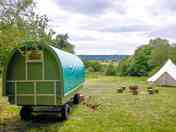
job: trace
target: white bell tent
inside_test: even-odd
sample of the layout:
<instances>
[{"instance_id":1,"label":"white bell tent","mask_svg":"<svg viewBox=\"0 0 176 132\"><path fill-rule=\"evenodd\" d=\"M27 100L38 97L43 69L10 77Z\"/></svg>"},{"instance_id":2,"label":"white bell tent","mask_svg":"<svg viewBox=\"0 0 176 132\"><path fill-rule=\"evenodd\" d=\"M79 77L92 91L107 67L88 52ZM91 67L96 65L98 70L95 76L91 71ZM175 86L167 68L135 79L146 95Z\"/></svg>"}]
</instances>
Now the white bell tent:
<instances>
[{"instance_id":1,"label":"white bell tent","mask_svg":"<svg viewBox=\"0 0 176 132\"><path fill-rule=\"evenodd\" d=\"M176 86L176 65L169 59L166 63L160 70L147 80L148 82L155 85L164 86Z\"/></svg>"}]
</instances>

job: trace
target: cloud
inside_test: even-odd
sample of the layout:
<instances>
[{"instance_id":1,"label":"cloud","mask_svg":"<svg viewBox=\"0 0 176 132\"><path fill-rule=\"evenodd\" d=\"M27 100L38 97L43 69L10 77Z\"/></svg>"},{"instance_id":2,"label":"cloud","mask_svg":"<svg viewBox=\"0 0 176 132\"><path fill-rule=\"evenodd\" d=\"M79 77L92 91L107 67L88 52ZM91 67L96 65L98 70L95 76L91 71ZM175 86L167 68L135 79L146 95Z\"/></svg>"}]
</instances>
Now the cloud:
<instances>
[{"instance_id":1,"label":"cloud","mask_svg":"<svg viewBox=\"0 0 176 132\"><path fill-rule=\"evenodd\" d=\"M44 0L36 0L37 4L37 8L36 11L40 14L46 14L49 18L49 26L54 29L58 33L68 33L70 38L69 41L75 45L77 54L132 54L136 48L143 44L146 44L152 38L157 37L161 37L166 38L173 41L172 42L176 41L176 23L176 2L173 0L168 1L164 0L92 0Z\"/></svg>"},{"instance_id":2,"label":"cloud","mask_svg":"<svg viewBox=\"0 0 176 132\"><path fill-rule=\"evenodd\" d=\"M148 13L149 11L152 15L157 16L163 17L164 16L175 16L176 14L175 15L176 11L176 1L174 0L168 0L170 1L164 0L154 0L150 6L149 9Z\"/></svg>"},{"instance_id":3,"label":"cloud","mask_svg":"<svg viewBox=\"0 0 176 132\"><path fill-rule=\"evenodd\" d=\"M94 37L90 35L83 35L79 34L77 35L73 34L73 36L72 34L70 40L73 41L83 41L87 40L92 41L96 41L97 40L96 37Z\"/></svg>"},{"instance_id":4,"label":"cloud","mask_svg":"<svg viewBox=\"0 0 176 132\"><path fill-rule=\"evenodd\" d=\"M176 1L174 0L168 0L170 1L165 0L161 0L159 1L160 5L162 11L163 9L166 10L171 11L169 12L175 13L176 9Z\"/></svg>"},{"instance_id":5,"label":"cloud","mask_svg":"<svg viewBox=\"0 0 176 132\"><path fill-rule=\"evenodd\" d=\"M121 26L117 24L118 25L114 25L109 27L104 27L100 29L100 31L105 32L113 32L117 33L130 32L143 32L148 31L152 29L152 26L148 25L121 25Z\"/></svg>"},{"instance_id":6,"label":"cloud","mask_svg":"<svg viewBox=\"0 0 176 132\"><path fill-rule=\"evenodd\" d=\"M174 23L171 24L163 25L162 26L157 28L149 33L149 37L159 37L166 38L172 40L175 38L176 38L176 29L175 31L176 27L176 24Z\"/></svg>"},{"instance_id":7,"label":"cloud","mask_svg":"<svg viewBox=\"0 0 176 132\"><path fill-rule=\"evenodd\" d=\"M58 0L57 2L60 7L67 11L72 12L87 14L97 14L102 13L108 8L111 6L111 1L109 0L93 0L95 1L89 0L85 0L87 1L81 0Z\"/></svg>"},{"instance_id":8,"label":"cloud","mask_svg":"<svg viewBox=\"0 0 176 132\"><path fill-rule=\"evenodd\" d=\"M85 15L97 15L97 14L99 15L103 13L105 13L105 11L110 10L117 9L115 10L119 12L120 13L124 13L125 11L125 10L122 3L116 2L115 2L112 0L58 0L56 3L64 10L68 12L84 14ZM121 1L123 0L118 0ZM123 1L124 3L124 0Z\"/></svg>"}]
</instances>

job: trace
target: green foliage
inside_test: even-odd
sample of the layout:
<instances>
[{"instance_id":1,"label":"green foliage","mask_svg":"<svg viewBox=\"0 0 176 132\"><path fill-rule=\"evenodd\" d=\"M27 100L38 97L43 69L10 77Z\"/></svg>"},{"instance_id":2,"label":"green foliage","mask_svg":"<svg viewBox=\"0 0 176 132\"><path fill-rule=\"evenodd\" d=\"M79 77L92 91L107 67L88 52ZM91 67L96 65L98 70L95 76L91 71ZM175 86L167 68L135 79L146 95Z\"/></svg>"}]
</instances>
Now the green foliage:
<instances>
[{"instance_id":1,"label":"green foliage","mask_svg":"<svg viewBox=\"0 0 176 132\"><path fill-rule=\"evenodd\" d=\"M0 44L1 48L5 47L6 48L12 48L17 47L23 43L28 40L37 41L39 41L37 39L41 38L41 35L46 28L47 24L47 21L45 16L39 16L34 13L33 10L34 5L32 0L19 0L15 1L7 0L3 0L0 4L0 29L1 30L0 35Z\"/></svg>"},{"instance_id":2,"label":"green foliage","mask_svg":"<svg viewBox=\"0 0 176 132\"><path fill-rule=\"evenodd\" d=\"M85 61L84 63L87 70L88 68L89 72L101 72L103 68L103 67L100 62L96 61Z\"/></svg>"},{"instance_id":3,"label":"green foliage","mask_svg":"<svg viewBox=\"0 0 176 132\"><path fill-rule=\"evenodd\" d=\"M155 67L151 70L149 71L148 76L153 76L157 71L158 73L158 71L161 67L162 66L157 66Z\"/></svg>"},{"instance_id":4,"label":"green foliage","mask_svg":"<svg viewBox=\"0 0 176 132\"><path fill-rule=\"evenodd\" d=\"M109 75L107 76L113 75L111 76L117 75L117 67L114 63L110 62L112 63L105 63L97 61L86 61L84 63L87 70L89 70L87 71L91 73L92 72L97 72L103 75L104 74L105 75Z\"/></svg>"},{"instance_id":5,"label":"green foliage","mask_svg":"<svg viewBox=\"0 0 176 132\"><path fill-rule=\"evenodd\" d=\"M159 38L155 38L157 39L150 40L149 44L141 46L135 51L134 55L128 58L121 61L120 62L118 68L118 73L121 75L140 76L146 76L152 73L150 73L150 72L157 67L159 67L164 64L167 60L169 58L170 58L176 62L176 57L175 52L176 54L176 48L170 45L168 41L169 40Z\"/></svg>"},{"instance_id":6,"label":"green foliage","mask_svg":"<svg viewBox=\"0 0 176 132\"><path fill-rule=\"evenodd\" d=\"M127 70L129 65L130 57L129 58L127 57L123 59L119 62L117 69L118 73L118 75L123 76L127 76L128 74Z\"/></svg>"},{"instance_id":7,"label":"green foliage","mask_svg":"<svg viewBox=\"0 0 176 132\"><path fill-rule=\"evenodd\" d=\"M51 44L57 48L62 49L68 52L73 53L74 53L74 46L68 42L69 37L68 34L63 34L65 35L59 34L58 34L55 39L54 38L52 42L54 42Z\"/></svg>"},{"instance_id":8,"label":"green foliage","mask_svg":"<svg viewBox=\"0 0 176 132\"><path fill-rule=\"evenodd\" d=\"M110 63L107 67L105 74L106 75L117 75L117 69L114 65L113 63Z\"/></svg>"},{"instance_id":9,"label":"green foliage","mask_svg":"<svg viewBox=\"0 0 176 132\"><path fill-rule=\"evenodd\" d=\"M169 55L168 59L169 57L175 64L176 62L176 45L174 44L173 43L170 47L169 52L169 53L168 57Z\"/></svg>"},{"instance_id":10,"label":"green foliage","mask_svg":"<svg viewBox=\"0 0 176 132\"><path fill-rule=\"evenodd\" d=\"M170 46L168 40L163 39L159 38L152 40L150 40L149 44L152 48L151 58L151 62L149 63L151 63L155 66L160 66L160 65L165 63L167 61L169 53Z\"/></svg>"},{"instance_id":11,"label":"green foliage","mask_svg":"<svg viewBox=\"0 0 176 132\"><path fill-rule=\"evenodd\" d=\"M152 64L150 63L150 59L152 48L150 46L146 45L145 45L141 47L136 50L135 54L132 58L130 63L127 69L128 75L135 76L143 76L147 75L148 71L152 68Z\"/></svg>"},{"instance_id":12,"label":"green foliage","mask_svg":"<svg viewBox=\"0 0 176 132\"><path fill-rule=\"evenodd\" d=\"M169 44L168 40L159 38L155 38L157 39L150 40L148 44L143 45L136 50L133 56L130 56L125 58L120 61L117 67L117 70L115 65L111 63L112 64L106 64L106 65L102 63L94 61L88 62L85 63L87 69L91 72L102 72L106 74L104 75L111 75L130 76L150 76L150 75L155 73L169 58L173 60L176 64L176 47L173 43L173 45Z\"/></svg>"},{"instance_id":13,"label":"green foliage","mask_svg":"<svg viewBox=\"0 0 176 132\"><path fill-rule=\"evenodd\" d=\"M2 0L4 1L0 1L0 63L2 66L11 49L20 47L24 44L30 44L34 46L37 44L48 44L72 53L74 53L74 46L72 45L68 42L68 38L69 38L67 34L63 35L59 34L54 37L55 33L53 30L48 28L48 19L46 15L42 15L42 16L39 15L34 12L35 4L33 0Z\"/></svg>"},{"instance_id":14,"label":"green foliage","mask_svg":"<svg viewBox=\"0 0 176 132\"><path fill-rule=\"evenodd\" d=\"M6 60L8 56L7 56L9 53L11 49L9 48L3 48L5 49L0 48L0 66L4 65L4 63Z\"/></svg>"},{"instance_id":15,"label":"green foliage","mask_svg":"<svg viewBox=\"0 0 176 132\"><path fill-rule=\"evenodd\" d=\"M93 67L91 66L90 66L87 68L88 72L94 72L95 71Z\"/></svg>"}]
</instances>

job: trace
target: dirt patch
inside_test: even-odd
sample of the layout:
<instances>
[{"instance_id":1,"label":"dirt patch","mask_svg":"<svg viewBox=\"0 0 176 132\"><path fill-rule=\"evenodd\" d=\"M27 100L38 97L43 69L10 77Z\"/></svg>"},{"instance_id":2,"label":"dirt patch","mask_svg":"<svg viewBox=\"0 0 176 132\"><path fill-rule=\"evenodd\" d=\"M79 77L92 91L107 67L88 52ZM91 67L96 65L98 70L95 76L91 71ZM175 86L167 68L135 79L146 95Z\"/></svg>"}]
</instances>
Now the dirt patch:
<instances>
[{"instance_id":1,"label":"dirt patch","mask_svg":"<svg viewBox=\"0 0 176 132\"><path fill-rule=\"evenodd\" d=\"M100 108L101 104L99 104L95 102L96 103L91 102L91 100L92 96L87 96L89 97L84 97L84 101L82 101L82 104L87 107L93 111L96 111L98 108L99 106Z\"/></svg>"}]
</instances>

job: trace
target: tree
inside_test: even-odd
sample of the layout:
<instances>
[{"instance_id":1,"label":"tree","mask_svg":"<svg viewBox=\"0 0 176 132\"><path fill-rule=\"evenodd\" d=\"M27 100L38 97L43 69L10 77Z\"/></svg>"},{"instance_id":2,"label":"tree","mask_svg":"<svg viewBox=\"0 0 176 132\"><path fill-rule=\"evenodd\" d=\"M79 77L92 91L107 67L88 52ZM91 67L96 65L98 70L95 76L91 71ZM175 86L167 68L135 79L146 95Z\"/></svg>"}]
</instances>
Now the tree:
<instances>
[{"instance_id":1,"label":"tree","mask_svg":"<svg viewBox=\"0 0 176 132\"><path fill-rule=\"evenodd\" d=\"M28 29L32 29L31 26L31 24L33 23L29 22L34 14L32 8L33 10L33 1L31 0L19 0L15 1L9 0L4 0L0 2L0 32L0 44L1 48L10 48L17 47L26 40L29 39L32 33L32 31Z\"/></svg>"},{"instance_id":2,"label":"tree","mask_svg":"<svg viewBox=\"0 0 176 132\"><path fill-rule=\"evenodd\" d=\"M134 55L130 61L130 63L127 69L128 75L135 76L144 76L148 74L148 73L151 69L153 65L150 62L151 55L152 49L150 45L144 45L137 49Z\"/></svg>"},{"instance_id":3,"label":"tree","mask_svg":"<svg viewBox=\"0 0 176 132\"><path fill-rule=\"evenodd\" d=\"M0 60L0 64L3 64L12 48L18 48L20 51L20 47L24 44L29 44L34 46L40 44L48 44L53 45L51 44L57 45L56 47L60 48L69 52L74 52L74 46L69 43L68 40L68 35L57 35L56 38L53 35L55 34L53 30L52 29L48 29L48 19L46 15L41 16L35 13L34 10L35 4L33 0L3 0L1 1L0 2Z\"/></svg>"},{"instance_id":4,"label":"tree","mask_svg":"<svg viewBox=\"0 0 176 132\"><path fill-rule=\"evenodd\" d=\"M157 69L166 62L168 58L170 58L176 62L176 49L174 46L170 46L169 41L165 39L157 38L149 41L149 43L138 48L135 52L133 56L119 63L118 70L120 74L121 75L140 76L145 76L149 74L153 69Z\"/></svg>"},{"instance_id":5,"label":"tree","mask_svg":"<svg viewBox=\"0 0 176 132\"><path fill-rule=\"evenodd\" d=\"M87 69L91 71L92 72L102 72L103 68L103 66L100 62L96 61L86 61L84 62L86 69Z\"/></svg>"},{"instance_id":6,"label":"tree","mask_svg":"<svg viewBox=\"0 0 176 132\"><path fill-rule=\"evenodd\" d=\"M131 58L129 57L127 57L123 59L119 62L117 69L118 75L123 76L127 76L128 75L128 71L127 70L130 63Z\"/></svg>"},{"instance_id":7,"label":"tree","mask_svg":"<svg viewBox=\"0 0 176 132\"><path fill-rule=\"evenodd\" d=\"M32 12L33 6L33 1L31 0L15 0L17 1L9 0L2 0L0 3L0 61L1 61L0 63L2 66L12 48L17 47L18 47L24 42L28 39L31 34L31 31L29 30L31 27L28 21L29 21L30 16L33 15L33 10Z\"/></svg>"},{"instance_id":8,"label":"tree","mask_svg":"<svg viewBox=\"0 0 176 132\"><path fill-rule=\"evenodd\" d=\"M106 72L105 70L105 75L117 75L117 70L115 66L114 67L113 63L110 63L107 67Z\"/></svg>"},{"instance_id":9,"label":"tree","mask_svg":"<svg viewBox=\"0 0 176 132\"><path fill-rule=\"evenodd\" d=\"M170 58L175 64L176 62L176 44L172 44L169 49L168 58Z\"/></svg>"},{"instance_id":10,"label":"tree","mask_svg":"<svg viewBox=\"0 0 176 132\"><path fill-rule=\"evenodd\" d=\"M151 58L151 62L149 63L151 63L155 66L159 66L165 63L169 57L169 53L170 47L168 40L159 38L157 38L153 40L150 40L149 45L151 45L152 49Z\"/></svg>"},{"instance_id":11,"label":"tree","mask_svg":"<svg viewBox=\"0 0 176 132\"><path fill-rule=\"evenodd\" d=\"M55 36L57 37L52 41L54 41L52 45L56 47L57 48L62 49L68 52L73 53L74 53L74 46L68 42L69 37L68 34L63 34L65 35L59 34Z\"/></svg>"}]
</instances>

